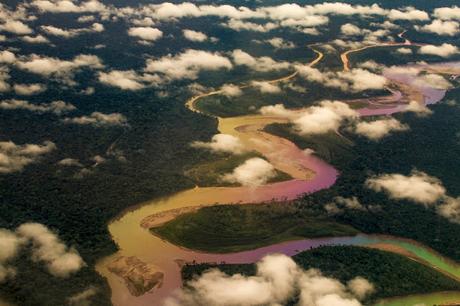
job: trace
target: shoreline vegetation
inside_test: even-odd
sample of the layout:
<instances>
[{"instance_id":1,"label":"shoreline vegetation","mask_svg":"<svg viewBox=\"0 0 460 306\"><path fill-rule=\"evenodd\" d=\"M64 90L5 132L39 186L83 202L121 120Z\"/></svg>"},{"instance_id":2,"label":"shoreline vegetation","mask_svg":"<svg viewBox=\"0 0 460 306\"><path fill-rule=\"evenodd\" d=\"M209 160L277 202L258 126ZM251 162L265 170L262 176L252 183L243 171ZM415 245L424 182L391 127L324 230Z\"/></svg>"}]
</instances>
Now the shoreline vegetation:
<instances>
[{"instance_id":1,"label":"shoreline vegetation","mask_svg":"<svg viewBox=\"0 0 460 306\"><path fill-rule=\"evenodd\" d=\"M151 232L174 244L190 249L214 253L226 253L250 250L286 241L308 238L351 236L360 232L350 226L336 222L325 215L320 215L313 212L300 211L290 204L273 203L273 204L237 205L223 205L204 207L199 210L182 214L167 222L150 228Z\"/></svg>"}]
</instances>

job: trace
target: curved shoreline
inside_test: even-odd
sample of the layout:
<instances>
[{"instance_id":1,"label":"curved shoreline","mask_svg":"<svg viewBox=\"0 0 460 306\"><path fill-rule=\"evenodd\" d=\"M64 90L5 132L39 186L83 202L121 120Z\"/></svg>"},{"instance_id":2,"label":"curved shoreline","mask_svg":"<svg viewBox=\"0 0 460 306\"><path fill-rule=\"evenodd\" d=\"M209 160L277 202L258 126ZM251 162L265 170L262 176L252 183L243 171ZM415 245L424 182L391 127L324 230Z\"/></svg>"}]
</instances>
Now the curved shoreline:
<instances>
[{"instance_id":1,"label":"curved shoreline","mask_svg":"<svg viewBox=\"0 0 460 306\"><path fill-rule=\"evenodd\" d=\"M306 155L292 143L286 140L261 131L260 128L270 123L285 122L285 118L270 117L258 115L227 118L218 118L220 132L234 135L241 139L248 147L261 153L277 168L281 168L293 176L293 180L253 188L243 187L224 187L196 188L180 192L173 195L142 204L129 209L109 224L109 230L114 240L119 246L118 252L101 260L96 266L97 271L107 279L112 289L112 301L114 305L150 305L152 301L159 302L181 285L179 262L189 261L204 262L214 261L219 262L223 259L229 263L253 262L270 252L282 252L289 256L293 252L298 252L318 244L318 240L308 239L287 242L243 252L230 254L207 254L181 248L153 235L147 230L141 227L142 222L146 217L176 209L180 210L185 208L234 203L238 204L259 203L276 200L292 200L303 194L330 187L335 182L338 172L334 168L318 158ZM130 296L123 281L109 272L106 266L120 256L135 256L145 262L155 264L165 275L163 286L150 293L137 297ZM385 243L401 244L414 254L414 258L432 267L432 259L425 260L426 254L444 261L444 259L423 246L417 246L413 241L407 242L391 237L390 241L382 236L367 236L360 235L353 237L320 239L319 243L332 245L336 243L360 245L371 247L372 243L362 244L355 244L357 240L373 237L374 244ZM219 90L193 97L185 103L191 111L200 112L194 105L200 98L223 93ZM316 175L312 180L302 180L302 169L313 169ZM269 81L271 83L286 81L296 77L297 71L285 77ZM324 56L321 52L313 49L318 56L309 64L312 66L318 63ZM281 151L285 154L284 158L278 159L270 155L270 151ZM270 144L269 149L254 142L254 138L262 138L264 144ZM237 129L242 125L256 127L252 129ZM243 85L239 88L246 88L252 85ZM289 162L283 164L285 157ZM417 251L409 250L415 246Z\"/></svg>"}]
</instances>

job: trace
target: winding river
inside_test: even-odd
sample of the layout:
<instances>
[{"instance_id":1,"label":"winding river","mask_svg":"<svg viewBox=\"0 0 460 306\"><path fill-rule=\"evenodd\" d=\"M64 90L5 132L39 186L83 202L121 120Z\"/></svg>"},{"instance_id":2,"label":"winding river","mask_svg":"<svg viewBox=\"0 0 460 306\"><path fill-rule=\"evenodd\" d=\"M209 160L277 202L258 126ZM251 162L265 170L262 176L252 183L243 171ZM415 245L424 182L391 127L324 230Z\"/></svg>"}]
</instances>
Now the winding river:
<instances>
[{"instance_id":1,"label":"winding river","mask_svg":"<svg viewBox=\"0 0 460 306\"><path fill-rule=\"evenodd\" d=\"M286 122L286 118L274 116L256 115L228 118L218 118L218 128L221 133L231 134L239 138L248 149L261 153L278 169L291 175L292 180L256 187L222 187L196 188L180 192L171 196L151 201L135 207L109 224L109 231L119 248L118 252L101 260L96 267L97 271L106 278L112 290L112 303L117 306L146 305L161 305L161 301L181 285L180 264L184 262L212 262L243 263L255 262L266 254L276 252L293 255L307 249L325 245L352 245L372 247L398 253L436 269L455 279L460 280L460 266L456 263L444 258L436 252L413 241L393 237L372 235L360 235L349 237L298 240L285 242L248 251L226 254L209 254L182 248L151 234L148 228L152 223L165 222L186 211L204 206L232 203L240 204L259 203L275 200L279 201L295 199L307 193L311 193L329 187L335 183L338 173L332 166L311 154L306 154L293 143L285 139L263 132L262 128L268 124ZM390 95L376 100L366 99L370 106L359 111L362 116L394 113L403 110L407 101L414 98L420 103L435 103L444 97L445 90L434 97L431 92L438 89L409 86L412 79L388 74L387 78L399 88ZM129 277L122 278L109 270L112 263L118 259L134 257L164 275L162 285L144 294L133 295L128 288ZM423 295L383 301L377 306L413 305L407 303L428 297ZM437 293L429 296L435 303L460 301L460 293ZM221 94L219 90L191 98L186 104L191 111L199 111L196 107L196 102L203 97ZM288 81L297 76L297 71L285 77L270 81L272 83ZM314 66L324 57L320 51L314 50L317 56L309 65ZM345 67L349 67L348 56L351 52L341 54ZM419 69L430 70L430 66ZM128 266L126 271L133 269ZM251 86L246 84L242 88Z\"/></svg>"}]
</instances>

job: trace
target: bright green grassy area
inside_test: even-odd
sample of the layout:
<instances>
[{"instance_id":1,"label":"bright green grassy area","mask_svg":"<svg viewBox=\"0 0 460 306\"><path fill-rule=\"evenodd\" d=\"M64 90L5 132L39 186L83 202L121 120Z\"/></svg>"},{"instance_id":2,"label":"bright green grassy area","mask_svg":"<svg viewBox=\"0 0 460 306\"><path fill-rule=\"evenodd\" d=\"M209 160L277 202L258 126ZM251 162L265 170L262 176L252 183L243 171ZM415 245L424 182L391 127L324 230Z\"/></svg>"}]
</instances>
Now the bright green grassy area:
<instances>
[{"instance_id":1,"label":"bright green grassy area","mask_svg":"<svg viewBox=\"0 0 460 306\"><path fill-rule=\"evenodd\" d=\"M352 227L335 222L324 217L314 216L310 213L300 212L288 204L280 205L276 204L266 205L227 205L207 207L193 213L184 214L160 227L150 229L156 234L175 244L193 249L217 253L234 252L252 249L285 241L306 238L355 235L358 231Z\"/></svg>"},{"instance_id":2,"label":"bright green grassy area","mask_svg":"<svg viewBox=\"0 0 460 306\"><path fill-rule=\"evenodd\" d=\"M236 155L232 154L219 156L220 158L204 162L193 166L185 171L185 175L191 179L192 179L195 184L201 187L218 186L238 186L238 184L226 182L222 180L222 176L233 171L237 167L242 164L248 159L257 157L259 158L263 158L263 156L255 152L244 153L246 154ZM289 175L276 169L276 175L268 181L270 183L289 180L293 178Z\"/></svg>"}]
</instances>

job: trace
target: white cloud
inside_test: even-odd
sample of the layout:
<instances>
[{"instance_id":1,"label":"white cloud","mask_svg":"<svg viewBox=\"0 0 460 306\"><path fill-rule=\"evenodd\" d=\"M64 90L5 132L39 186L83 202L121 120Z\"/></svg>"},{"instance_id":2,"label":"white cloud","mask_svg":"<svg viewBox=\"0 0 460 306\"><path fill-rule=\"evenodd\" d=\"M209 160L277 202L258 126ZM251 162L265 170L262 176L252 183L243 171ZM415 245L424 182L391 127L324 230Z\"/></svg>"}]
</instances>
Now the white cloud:
<instances>
[{"instance_id":1,"label":"white cloud","mask_svg":"<svg viewBox=\"0 0 460 306\"><path fill-rule=\"evenodd\" d=\"M33 242L32 257L34 261L45 263L49 272L55 276L65 278L78 271L86 264L84 262L75 249L71 248L69 249L65 244L61 242L59 238L44 225L37 223L25 223L18 227L17 230L18 235L32 241Z\"/></svg>"},{"instance_id":2,"label":"white cloud","mask_svg":"<svg viewBox=\"0 0 460 306\"><path fill-rule=\"evenodd\" d=\"M38 162L41 156L49 153L55 150L56 148L55 144L50 141L45 141L42 145L32 144L28 144L18 145L11 141L2 141L0 144L0 173L4 174L22 171L24 167L30 164Z\"/></svg>"},{"instance_id":3,"label":"white cloud","mask_svg":"<svg viewBox=\"0 0 460 306\"><path fill-rule=\"evenodd\" d=\"M68 298L69 305L74 306L89 306L93 303L91 303L91 298L95 296L98 292L98 291L95 287L91 286L86 289L80 292L75 294Z\"/></svg>"},{"instance_id":4,"label":"white cloud","mask_svg":"<svg viewBox=\"0 0 460 306\"><path fill-rule=\"evenodd\" d=\"M96 19L94 15L86 15L78 17L77 21L80 23L92 22Z\"/></svg>"},{"instance_id":5,"label":"white cloud","mask_svg":"<svg viewBox=\"0 0 460 306\"><path fill-rule=\"evenodd\" d=\"M46 86L42 84L38 84L36 83L34 84L15 84L13 88L14 88L15 93L19 95L32 95L40 93L45 91L46 90Z\"/></svg>"},{"instance_id":6,"label":"white cloud","mask_svg":"<svg viewBox=\"0 0 460 306\"><path fill-rule=\"evenodd\" d=\"M246 306L261 305L283 305L299 294L299 301L297 306L362 306L354 292L359 293L360 297L371 293L372 285L361 278L354 279L350 282L351 286L347 287L338 280L324 276L317 269L303 270L290 258L284 255L273 254L265 257L257 263L257 271L255 276L245 276L238 274L230 276L216 269L207 270L200 277L188 282L184 288L177 291L174 296L166 299L165 306L205 305L209 306L230 305Z\"/></svg>"},{"instance_id":7,"label":"white cloud","mask_svg":"<svg viewBox=\"0 0 460 306\"><path fill-rule=\"evenodd\" d=\"M273 105L265 106L261 107L259 111L262 115L269 116L277 116L287 118L295 118L296 114L291 110L286 109L283 104L275 104L277 105Z\"/></svg>"},{"instance_id":8,"label":"white cloud","mask_svg":"<svg viewBox=\"0 0 460 306\"><path fill-rule=\"evenodd\" d=\"M295 48L295 44L294 43L290 41L286 41L283 39L278 37L274 37L274 38L266 40L267 43L278 49L290 49Z\"/></svg>"},{"instance_id":9,"label":"white cloud","mask_svg":"<svg viewBox=\"0 0 460 306\"><path fill-rule=\"evenodd\" d=\"M437 213L446 218L452 222L460 224L460 197L454 198L450 197L446 197L443 203L437 207Z\"/></svg>"},{"instance_id":10,"label":"white cloud","mask_svg":"<svg viewBox=\"0 0 460 306\"><path fill-rule=\"evenodd\" d=\"M99 69L104 67L101 61L97 56L91 55L79 55L70 60L61 60L56 58L37 55L33 54L33 55L19 59L15 63L20 69L47 77L60 77L60 81L66 82L70 84L74 83L72 79L74 72L82 68L86 68Z\"/></svg>"},{"instance_id":11,"label":"white cloud","mask_svg":"<svg viewBox=\"0 0 460 306\"><path fill-rule=\"evenodd\" d=\"M460 32L459 26L460 26L458 22L452 21L433 20L431 24L429 24L422 26L415 26L416 29L423 32L435 33L439 35L455 36L456 35Z\"/></svg>"},{"instance_id":12,"label":"white cloud","mask_svg":"<svg viewBox=\"0 0 460 306\"><path fill-rule=\"evenodd\" d=\"M200 42L206 41L208 38L209 37L205 34L201 32L185 29L184 31L183 29L183 34L186 39L191 41Z\"/></svg>"},{"instance_id":13,"label":"white cloud","mask_svg":"<svg viewBox=\"0 0 460 306\"><path fill-rule=\"evenodd\" d=\"M258 89L261 93L270 94L276 94L281 92L281 88L275 84L269 82L263 81L252 81L251 84L254 87Z\"/></svg>"},{"instance_id":14,"label":"white cloud","mask_svg":"<svg viewBox=\"0 0 460 306\"><path fill-rule=\"evenodd\" d=\"M399 121L393 118L384 118L386 119L381 119L369 122L365 121L360 122L356 124L355 128L355 132L360 135L364 136L372 140L378 140L388 135L393 132L398 131L405 131L409 129L408 126L403 124Z\"/></svg>"},{"instance_id":15,"label":"white cloud","mask_svg":"<svg viewBox=\"0 0 460 306\"><path fill-rule=\"evenodd\" d=\"M2 51L0 51L0 63L8 63L10 64L15 62L16 61L16 57L14 53L10 51L6 50Z\"/></svg>"},{"instance_id":16,"label":"white cloud","mask_svg":"<svg viewBox=\"0 0 460 306\"><path fill-rule=\"evenodd\" d=\"M411 112L415 113L419 116L424 116L431 115L432 113L432 111L425 105L416 101L411 101L406 107L404 110L404 112Z\"/></svg>"},{"instance_id":17,"label":"white cloud","mask_svg":"<svg viewBox=\"0 0 460 306\"><path fill-rule=\"evenodd\" d=\"M36 7L42 12L59 13L85 13L102 12L107 10L104 4L96 0L91 0L83 2L76 3L72 0L35 0L30 3Z\"/></svg>"},{"instance_id":18,"label":"white cloud","mask_svg":"<svg viewBox=\"0 0 460 306\"><path fill-rule=\"evenodd\" d=\"M370 178L366 180L366 186L369 188L380 192L385 191L391 198L398 199L406 199L425 204L433 204L445 195L446 191L439 179L427 175L425 172L414 171L408 176L400 174L386 174Z\"/></svg>"},{"instance_id":19,"label":"white cloud","mask_svg":"<svg viewBox=\"0 0 460 306\"><path fill-rule=\"evenodd\" d=\"M350 23L348 23L341 26L341 33L347 36L352 36L361 35L363 34L362 29Z\"/></svg>"},{"instance_id":20,"label":"white cloud","mask_svg":"<svg viewBox=\"0 0 460 306\"><path fill-rule=\"evenodd\" d=\"M346 104L338 101L323 101L317 106L313 106L309 108L299 117L293 121L295 130L301 135L316 134L320 134L337 131L342 123L346 120L356 118L357 113Z\"/></svg>"},{"instance_id":21,"label":"white cloud","mask_svg":"<svg viewBox=\"0 0 460 306\"><path fill-rule=\"evenodd\" d=\"M424 11L415 9L414 7L407 7L402 10L391 9L387 17L391 19L392 20L401 20L420 21L425 21L430 19L428 14Z\"/></svg>"},{"instance_id":22,"label":"white cloud","mask_svg":"<svg viewBox=\"0 0 460 306\"><path fill-rule=\"evenodd\" d=\"M235 49L232 53L233 60L236 65L240 65L245 66L256 71L264 72L276 70L282 70L287 69L291 66L290 63L284 61L278 62L267 56L258 57L254 57L251 55L239 49Z\"/></svg>"},{"instance_id":23,"label":"white cloud","mask_svg":"<svg viewBox=\"0 0 460 306\"><path fill-rule=\"evenodd\" d=\"M85 125L93 125L98 127L105 126L126 126L128 125L126 117L120 113L116 113L106 114L99 112L93 112L91 115L71 118L67 118L63 119L63 122L72 124Z\"/></svg>"},{"instance_id":24,"label":"white cloud","mask_svg":"<svg viewBox=\"0 0 460 306\"><path fill-rule=\"evenodd\" d=\"M259 186L265 184L267 181L276 176L276 171L274 167L268 162L261 158L252 158L247 160L242 164L234 169L232 173L226 174L222 176L222 180L227 182L240 184L244 186Z\"/></svg>"},{"instance_id":25,"label":"white cloud","mask_svg":"<svg viewBox=\"0 0 460 306\"><path fill-rule=\"evenodd\" d=\"M426 74L419 75L413 84L417 86L424 87L429 87L437 89L445 90L449 89L453 87L451 83L448 81L441 75L430 73Z\"/></svg>"},{"instance_id":26,"label":"white cloud","mask_svg":"<svg viewBox=\"0 0 460 306\"><path fill-rule=\"evenodd\" d=\"M132 70L124 71L114 70L107 73L105 72L99 72L98 77L99 81L104 84L120 88L124 90L137 90L145 88L145 86L142 81L142 77Z\"/></svg>"},{"instance_id":27,"label":"white cloud","mask_svg":"<svg viewBox=\"0 0 460 306\"><path fill-rule=\"evenodd\" d=\"M328 101L326 100L319 103L319 105L309 107L300 111L292 111L285 109L283 105L279 104L274 106L267 106L260 109L260 113L267 115L281 116L289 119L291 123L293 123L295 132L301 135L322 134L330 132L334 132L338 130L342 124L348 121L354 120L358 117L358 113L350 108L348 104L338 101Z\"/></svg>"},{"instance_id":28,"label":"white cloud","mask_svg":"<svg viewBox=\"0 0 460 306\"><path fill-rule=\"evenodd\" d=\"M9 110L21 109L28 110L34 112L44 113L45 112L52 112L58 115L75 110L76 108L75 106L69 103L62 101L54 101L50 103L44 104L46 103L40 104L32 104L26 101L22 100L11 99L7 100L0 101L0 109Z\"/></svg>"},{"instance_id":29,"label":"white cloud","mask_svg":"<svg viewBox=\"0 0 460 306\"><path fill-rule=\"evenodd\" d=\"M386 192L390 198L397 199L406 199L427 206L434 206L438 214L455 223L460 223L460 198L456 198L448 196L445 188L440 180L423 172L416 171L412 171L410 175L406 176L401 174L385 174L373 177L366 180L366 186L369 188L379 192Z\"/></svg>"},{"instance_id":30,"label":"white cloud","mask_svg":"<svg viewBox=\"0 0 460 306\"><path fill-rule=\"evenodd\" d=\"M439 46L431 45L427 45L423 46L419 49L419 53L421 54L436 55L442 57L448 57L459 53L459 49L455 46L447 43L445 43Z\"/></svg>"},{"instance_id":31,"label":"white cloud","mask_svg":"<svg viewBox=\"0 0 460 306\"><path fill-rule=\"evenodd\" d=\"M412 49L408 48L401 47L403 48L399 48L395 51L398 53L406 55L410 54L414 54L413 53Z\"/></svg>"},{"instance_id":32,"label":"white cloud","mask_svg":"<svg viewBox=\"0 0 460 306\"><path fill-rule=\"evenodd\" d=\"M8 230L0 229L0 284L9 278L14 277L16 272L14 268L8 265L9 261L16 257L24 241L14 233Z\"/></svg>"},{"instance_id":33,"label":"white cloud","mask_svg":"<svg viewBox=\"0 0 460 306\"><path fill-rule=\"evenodd\" d=\"M93 23L89 28L69 29L64 29L57 27L48 25L46 26L41 26L42 31L43 31L50 35L57 36L65 38L69 38L86 33L98 33L104 31L104 27L102 24L98 23Z\"/></svg>"},{"instance_id":34,"label":"white cloud","mask_svg":"<svg viewBox=\"0 0 460 306\"><path fill-rule=\"evenodd\" d=\"M33 31L29 26L21 21L17 20L8 20L4 23L0 25L0 30L1 30L15 34L22 35L31 34Z\"/></svg>"},{"instance_id":35,"label":"white cloud","mask_svg":"<svg viewBox=\"0 0 460 306\"><path fill-rule=\"evenodd\" d=\"M203 70L212 71L223 69L230 69L233 67L229 59L218 53L214 53L200 50L189 49L184 52L174 56L170 55L165 56L158 59L151 59L147 61L145 71L159 73L165 75L169 80L188 79L195 79L198 77L198 73Z\"/></svg>"},{"instance_id":36,"label":"white cloud","mask_svg":"<svg viewBox=\"0 0 460 306\"><path fill-rule=\"evenodd\" d=\"M444 7L436 8L434 11L434 16L437 18L444 20L451 20L455 19L460 20L460 9L458 6L455 6L451 7Z\"/></svg>"},{"instance_id":37,"label":"white cloud","mask_svg":"<svg viewBox=\"0 0 460 306\"><path fill-rule=\"evenodd\" d=\"M236 31L241 31L245 30L248 31L261 32L263 33L268 32L279 27L277 24L270 22L263 24L261 24L250 22L234 19L230 19L230 20L226 22L221 24L223 26L232 29Z\"/></svg>"},{"instance_id":38,"label":"white cloud","mask_svg":"<svg viewBox=\"0 0 460 306\"><path fill-rule=\"evenodd\" d=\"M212 137L211 142L206 142L196 141L192 143L192 147L201 148L207 149L213 152L221 152L237 154L241 154L246 151L244 146L240 140L236 137L232 135L226 134L217 134Z\"/></svg>"},{"instance_id":39,"label":"white cloud","mask_svg":"<svg viewBox=\"0 0 460 306\"><path fill-rule=\"evenodd\" d=\"M73 166L78 167L83 167L83 166L79 161L78 159L68 158L67 158L60 160L57 165L69 167Z\"/></svg>"},{"instance_id":40,"label":"white cloud","mask_svg":"<svg viewBox=\"0 0 460 306\"><path fill-rule=\"evenodd\" d=\"M163 36L163 32L160 30L156 28L148 27L130 27L128 31L128 35L131 36L139 38L146 41L154 41L159 39Z\"/></svg>"},{"instance_id":41,"label":"white cloud","mask_svg":"<svg viewBox=\"0 0 460 306\"><path fill-rule=\"evenodd\" d=\"M360 68L355 68L349 71L344 71L334 72L330 71L322 72L315 68L310 67L307 65L296 65L299 75L309 81L320 83L327 87L339 88L343 91L351 91L355 92L367 90L377 90L385 88L387 81L385 77Z\"/></svg>"},{"instance_id":42,"label":"white cloud","mask_svg":"<svg viewBox=\"0 0 460 306\"><path fill-rule=\"evenodd\" d=\"M50 42L47 38L42 35L38 34L40 35L33 36L25 35L27 36L22 36L21 39L26 42L31 43L37 43L35 44L42 43L50 43Z\"/></svg>"},{"instance_id":43,"label":"white cloud","mask_svg":"<svg viewBox=\"0 0 460 306\"><path fill-rule=\"evenodd\" d=\"M235 97L239 96L243 94L242 90L236 85L232 84L224 84L220 89L220 90L222 93L224 95L228 97Z\"/></svg>"}]
</instances>

